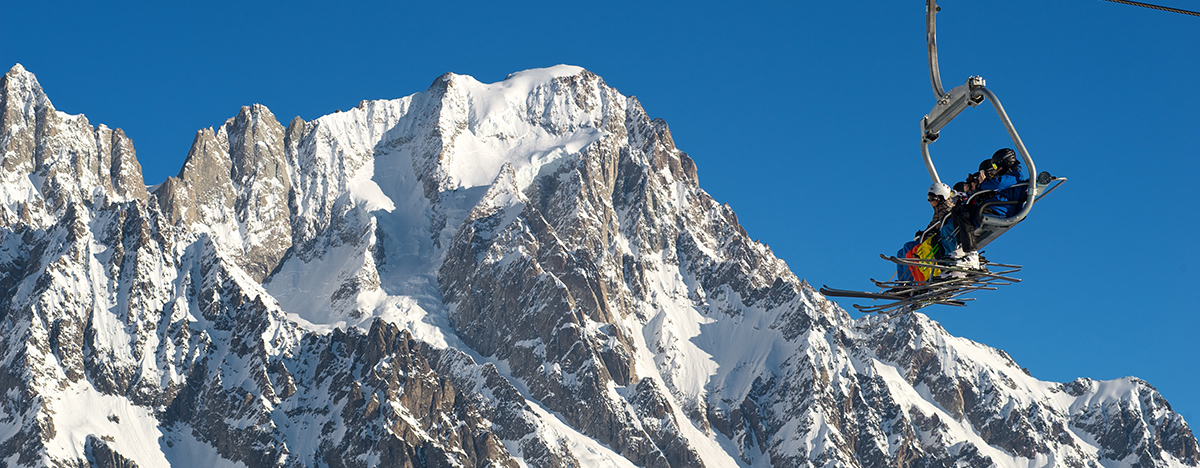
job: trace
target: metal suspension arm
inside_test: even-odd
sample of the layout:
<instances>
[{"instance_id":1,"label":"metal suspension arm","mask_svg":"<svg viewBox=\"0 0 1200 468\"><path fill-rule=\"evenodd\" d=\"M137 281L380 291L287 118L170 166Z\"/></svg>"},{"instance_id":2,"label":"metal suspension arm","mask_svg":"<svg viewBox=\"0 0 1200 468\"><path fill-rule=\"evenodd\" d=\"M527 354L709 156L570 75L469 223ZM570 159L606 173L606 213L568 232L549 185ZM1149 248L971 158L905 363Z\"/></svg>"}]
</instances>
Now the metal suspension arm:
<instances>
[{"instance_id":1,"label":"metal suspension arm","mask_svg":"<svg viewBox=\"0 0 1200 468\"><path fill-rule=\"evenodd\" d=\"M955 117L968 107L974 107L986 100L991 103L1010 137L1016 150L1021 156L1031 178L1036 176L1037 170L1033 160L999 100L990 90L985 87L983 79L979 77L971 77L966 83L951 90L937 103L932 111L922 119L922 130L921 151L928 171L934 183L941 182L933 163L928 148L929 144L937 139L939 131ZM1027 195L1028 202L1017 215L1012 217L1010 222L1006 220L997 220L992 224L1011 225L1023 219L1033 205L1037 195L1037 184L1029 184Z\"/></svg>"},{"instance_id":2,"label":"metal suspension arm","mask_svg":"<svg viewBox=\"0 0 1200 468\"><path fill-rule=\"evenodd\" d=\"M1038 174L1035 164L997 97L990 90L980 87L979 92L991 102L1012 140L1017 151L1021 156L1026 166L1030 180L1034 180ZM1027 190L1027 202L1017 214L1007 219L1001 219L989 220L990 224L1004 226L1011 226L1023 220L1034 204L1037 199L1037 183L1029 183Z\"/></svg>"},{"instance_id":3,"label":"metal suspension arm","mask_svg":"<svg viewBox=\"0 0 1200 468\"><path fill-rule=\"evenodd\" d=\"M935 15L940 8L936 4L936 0L927 0L927 36L929 65L932 84L935 97L939 101L943 99L946 94L943 89L941 80L937 55L936 36L936 26Z\"/></svg>"},{"instance_id":4,"label":"metal suspension arm","mask_svg":"<svg viewBox=\"0 0 1200 468\"><path fill-rule=\"evenodd\" d=\"M934 183L941 182L934 166L927 146L938 138L940 130L964 110L969 107L974 107L982 103L985 97L980 90L985 90L985 82L981 77L973 76L965 83L952 89L949 93L945 93L937 101L930 113L923 117L921 124L921 149L927 169Z\"/></svg>"}]
</instances>

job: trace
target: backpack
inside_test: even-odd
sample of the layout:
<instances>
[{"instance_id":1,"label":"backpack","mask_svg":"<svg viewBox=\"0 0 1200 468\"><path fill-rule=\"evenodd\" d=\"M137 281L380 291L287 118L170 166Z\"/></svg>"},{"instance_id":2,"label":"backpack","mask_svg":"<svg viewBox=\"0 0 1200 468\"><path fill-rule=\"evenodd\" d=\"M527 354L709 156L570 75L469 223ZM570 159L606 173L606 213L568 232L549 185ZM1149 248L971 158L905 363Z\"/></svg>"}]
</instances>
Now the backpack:
<instances>
[{"instance_id":1,"label":"backpack","mask_svg":"<svg viewBox=\"0 0 1200 468\"><path fill-rule=\"evenodd\" d=\"M911 259L923 259L927 260L934 259L941 251L940 242L936 239L940 236L933 235L927 237L921 242L915 245L906 252L904 256ZM931 266L927 267L909 266L908 267L914 281L918 283L924 283L940 274L941 270Z\"/></svg>"}]
</instances>

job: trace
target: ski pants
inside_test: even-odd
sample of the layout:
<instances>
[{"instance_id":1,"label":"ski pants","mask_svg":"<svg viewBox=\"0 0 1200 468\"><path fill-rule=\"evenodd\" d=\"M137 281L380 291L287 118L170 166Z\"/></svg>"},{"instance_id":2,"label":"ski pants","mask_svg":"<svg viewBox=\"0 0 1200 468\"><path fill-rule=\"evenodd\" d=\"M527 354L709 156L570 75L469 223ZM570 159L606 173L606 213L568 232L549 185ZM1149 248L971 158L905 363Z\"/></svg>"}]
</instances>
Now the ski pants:
<instances>
[{"instance_id":1,"label":"ski pants","mask_svg":"<svg viewBox=\"0 0 1200 468\"><path fill-rule=\"evenodd\" d=\"M940 243L942 251L942 255L948 255L953 252L954 252L958 245L957 240L957 234L955 230L956 225L952 216L946 219L940 228L939 232L940 238Z\"/></svg>"},{"instance_id":2,"label":"ski pants","mask_svg":"<svg viewBox=\"0 0 1200 468\"><path fill-rule=\"evenodd\" d=\"M976 241L973 230L975 226L974 217L972 213L973 209L969 206L965 207L956 207L951 212L951 219L953 226L958 228L957 236L958 246L962 247L964 252L972 252L976 250Z\"/></svg>"},{"instance_id":3,"label":"ski pants","mask_svg":"<svg viewBox=\"0 0 1200 468\"><path fill-rule=\"evenodd\" d=\"M897 280L911 282L914 280L910 267L903 265L897 265ZM908 252L918 245L920 241L914 240L906 243L904 245L897 253L897 258L906 258Z\"/></svg>"}]
</instances>

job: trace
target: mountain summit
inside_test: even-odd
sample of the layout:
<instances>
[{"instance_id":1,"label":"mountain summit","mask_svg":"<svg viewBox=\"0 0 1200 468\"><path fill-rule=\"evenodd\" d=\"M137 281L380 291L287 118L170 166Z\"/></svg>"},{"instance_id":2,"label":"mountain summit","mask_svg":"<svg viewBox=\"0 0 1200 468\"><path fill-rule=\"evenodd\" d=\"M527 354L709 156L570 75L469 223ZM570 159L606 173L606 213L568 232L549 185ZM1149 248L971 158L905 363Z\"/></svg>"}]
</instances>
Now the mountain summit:
<instances>
[{"instance_id":1,"label":"mountain summit","mask_svg":"<svg viewBox=\"0 0 1200 468\"><path fill-rule=\"evenodd\" d=\"M131 142L122 133L55 110L34 76L17 64L0 82L0 351L0 466L410 466L481 467L642 466L654 467L961 466L1198 466L1200 450L1189 427L1152 386L1140 380L1044 382L1027 375L1005 352L951 335L919 313L886 322L874 317L852 318L801 280L764 245L751 240L731 209L701 190L694 161L676 147L666 124L583 68L563 66L519 72L491 85L454 73L441 76L426 90L398 100L364 101L352 110L283 125L264 105L247 106L221 126L198 131L179 174L147 191Z\"/></svg>"}]
</instances>

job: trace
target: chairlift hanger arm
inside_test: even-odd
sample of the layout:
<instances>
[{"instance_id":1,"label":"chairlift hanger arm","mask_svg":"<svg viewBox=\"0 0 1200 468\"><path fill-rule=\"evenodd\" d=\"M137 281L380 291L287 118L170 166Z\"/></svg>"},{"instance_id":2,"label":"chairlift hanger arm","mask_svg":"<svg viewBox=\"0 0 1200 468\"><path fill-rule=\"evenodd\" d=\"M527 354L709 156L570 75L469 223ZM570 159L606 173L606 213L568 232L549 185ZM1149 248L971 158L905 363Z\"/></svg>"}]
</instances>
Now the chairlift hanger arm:
<instances>
[{"instance_id":1,"label":"chairlift hanger arm","mask_svg":"<svg viewBox=\"0 0 1200 468\"><path fill-rule=\"evenodd\" d=\"M930 143L936 139L936 131L930 132L929 124L932 119L935 124L940 124L939 129L969 106L974 107L969 104L964 104L955 108L939 103L932 112L922 120L922 132L921 149L927 169L935 183L940 182L928 148ZM980 86L964 96L978 96L991 103L1013 142L1015 149L1022 159L1031 178L1037 173L1037 168L1029 153L998 98L988 88ZM1027 201L1017 214L1008 218L990 218L986 220L987 224L995 226L1010 227L1023 220L1037 200L1038 190L1037 184L1028 184L1026 194ZM952 91L946 96L953 96L961 86ZM932 139L927 136L934 135Z\"/></svg>"},{"instance_id":2,"label":"chairlift hanger arm","mask_svg":"<svg viewBox=\"0 0 1200 468\"><path fill-rule=\"evenodd\" d=\"M972 76L962 85L957 86L941 96L937 101L933 109L921 120L921 151L929 174L934 183L941 183L928 148L929 144L937 140L940 130L967 108L977 106L985 100L985 82L981 77ZM1003 112L1001 118L1005 118Z\"/></svg>"},{"instance_id":3,"label":"chairlift hanger arm","mask_svg":"<svg viewBox=\"0 0 1200 468\"><path fill-rule=\"evenodd\" d=\"M941 8L936 5L936 0L927 0L927 37L929 64L932 84L935 97L940 101L946 94L943 89L941 80L937 55L936 38L936 23L935 19L936 13Z\"/></svg>"},{"instance_id":4,"label":"chairlift hanger arm","mask_svg":"<svg viewBox=\"0 0 1200 468\"><path fill-rule=\"evenodd\" d=\"M941 183L928 148L929 144L936 140L941 129L968 107L974 107L986 100L991 102L1010 137L1016 150L1023 160L1030 176L1038 174L1034 163L1020 137L999 100L986 86L982 77L972 76L962 85L956 87L948 93L944 91L941 83L936 46L936 13L940 10L935 0L926 0L927 8L927 38L930 74L936 100L933 110L921 120L921 151L929 174L934 183ZM1029 184L1027 191L1027 202L1016 216L1007 220L993 220L1000 224L1010 227L1023 219L1037 199L1038 184Z\"/></svg>"},{"instance_id":5,"label":"chairlift hanger arm","mask_svg":"<svg viewBox=\"0 0 1200 468\"><path fill-rule=\"evenodd\" d=\"M931 111L922 121L922 137L932 143L937 139L939 131L960 113L968 107L974 107L983 102L985 96L982 92L986 84L982 77L972 76L963 84L952 89L940 97Z\"/></svg>"}]
</instances>

